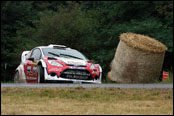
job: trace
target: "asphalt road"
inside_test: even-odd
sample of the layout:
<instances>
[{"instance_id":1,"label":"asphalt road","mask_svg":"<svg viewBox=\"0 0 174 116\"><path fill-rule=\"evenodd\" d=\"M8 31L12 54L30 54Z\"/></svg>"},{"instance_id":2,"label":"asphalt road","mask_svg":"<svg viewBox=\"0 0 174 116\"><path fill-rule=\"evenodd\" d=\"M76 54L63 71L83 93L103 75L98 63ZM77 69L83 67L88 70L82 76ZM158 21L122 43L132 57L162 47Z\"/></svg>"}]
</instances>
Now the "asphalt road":
<instances>
[{"instance_id":1,"label":"asphalt road","mask_svg":"<svg viewBox=\"0 0 174 116\"><path fill-rule=\"evenodd\" d=\"M159 88L161 89L166 88L173 88L173 84L66 84L58 83L54 84L56 83L52 84L53 83L49 84L50 83L42 84L2 84L1 82L1 87L6 87L21 88L48 88L55 87L60 88L75 87L91 88L97 87L98 88L144 88L148 89Z\"/></svg>"}]
</instances>

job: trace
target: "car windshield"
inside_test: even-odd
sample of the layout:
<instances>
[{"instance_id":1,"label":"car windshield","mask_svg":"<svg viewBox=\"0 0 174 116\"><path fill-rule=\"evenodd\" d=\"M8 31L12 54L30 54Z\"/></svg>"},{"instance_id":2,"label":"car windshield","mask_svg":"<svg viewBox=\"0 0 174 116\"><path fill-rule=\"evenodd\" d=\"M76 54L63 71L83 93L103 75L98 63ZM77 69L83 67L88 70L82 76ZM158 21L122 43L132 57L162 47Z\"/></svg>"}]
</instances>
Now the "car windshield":
<instances>
[{"instance_id":1,"label":"car windshield","mask_svg":"<svg viewBox=\"0 0 174 116\"><path fill-rule=\"evenodd\" d=\"M42 49L44 56L53 57L57 57L72 58L77 59L88 60L84 55L76 50L68 49L70 50L65 49L61 49L49 48L42 48Z\"/></svg>"}]
</instances>

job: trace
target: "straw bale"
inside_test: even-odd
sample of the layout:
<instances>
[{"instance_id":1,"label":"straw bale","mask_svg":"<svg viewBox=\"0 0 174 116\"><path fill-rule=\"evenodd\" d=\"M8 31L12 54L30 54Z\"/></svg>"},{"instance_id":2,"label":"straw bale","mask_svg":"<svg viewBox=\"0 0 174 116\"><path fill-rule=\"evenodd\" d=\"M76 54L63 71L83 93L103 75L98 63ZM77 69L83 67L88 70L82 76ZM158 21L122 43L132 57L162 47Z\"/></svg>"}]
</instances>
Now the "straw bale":
<instances>
[{"instance_id":1,"label":"straw bale","mask_svg":"<svg viewBox=\"0 0 174 116\"><path fill-rule=\"evenodd\" d=\"M120 39L126 43L128 43L126 44L137 49L144 50L142 51L147 51L155 53L162 53L166 51L167 49L167 47L163 44L157 40L155 39L144 35L131 33L124 33L120 35Z\"/></svg>"},{"instance_id":2,"label":"straw bale","mask_svg":"<svg viewBox=\"0 0 174 116\"><path fill-rule=\"evenodd\" d=\"M111 70L108 74L108 78L113 81L124 83L149 83L154 82L159 79L160 73L162 67L165 51L166 49L167 51L167 47L158 41L152 38L143 35L130 33L123 33L125 34L121 34L119 43L113 60L110 66Z\"/></svg>"}]
</instances>

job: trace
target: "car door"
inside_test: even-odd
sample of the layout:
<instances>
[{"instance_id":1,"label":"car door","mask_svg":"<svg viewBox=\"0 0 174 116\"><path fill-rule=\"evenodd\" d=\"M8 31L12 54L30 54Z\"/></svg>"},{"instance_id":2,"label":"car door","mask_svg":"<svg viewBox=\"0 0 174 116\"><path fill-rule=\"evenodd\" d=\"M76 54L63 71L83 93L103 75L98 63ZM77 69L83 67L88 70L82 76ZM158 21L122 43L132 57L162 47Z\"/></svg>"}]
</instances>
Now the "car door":
<instances>
[{"instance_id":1,"label":"car door","mask_svg":"<svg viewBox=\"0 0 174 116\"><path fill-rule=\"evenodd\" d=\"M38 62L41 58L41 52L39 48L34 48L36 49L33 49L30 57L28 58L27 63L25 67L26 81L29 83L37 83L38 74L37 73L37 64Z\"/></svg>"}]
</instances>

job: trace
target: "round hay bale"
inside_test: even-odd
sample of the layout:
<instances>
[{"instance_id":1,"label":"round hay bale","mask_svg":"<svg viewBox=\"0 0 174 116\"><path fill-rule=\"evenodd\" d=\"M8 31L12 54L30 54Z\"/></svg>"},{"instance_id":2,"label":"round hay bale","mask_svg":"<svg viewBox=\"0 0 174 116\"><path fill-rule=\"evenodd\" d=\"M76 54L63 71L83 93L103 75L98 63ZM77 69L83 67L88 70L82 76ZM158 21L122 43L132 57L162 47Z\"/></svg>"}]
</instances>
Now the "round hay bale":
<instances>
[{"instance_id":1,"label":"round hay bale","mask_svg":"<svg viewBox=\"0 0 174 116\"><path fill-rule=\"evenodd\" d=\"M110 80L122 83L149 83L157 81L159 78L164 58L165 52L168 48L160 42L154 39L147 36L131 33L124 33L120 35L120 41L117 48L114 59L112 61L110 66L112 70L108 73L108 77Z\"/></svg>"}]
</instances>

